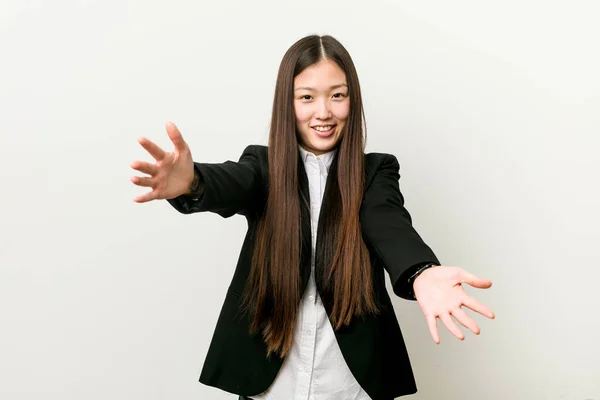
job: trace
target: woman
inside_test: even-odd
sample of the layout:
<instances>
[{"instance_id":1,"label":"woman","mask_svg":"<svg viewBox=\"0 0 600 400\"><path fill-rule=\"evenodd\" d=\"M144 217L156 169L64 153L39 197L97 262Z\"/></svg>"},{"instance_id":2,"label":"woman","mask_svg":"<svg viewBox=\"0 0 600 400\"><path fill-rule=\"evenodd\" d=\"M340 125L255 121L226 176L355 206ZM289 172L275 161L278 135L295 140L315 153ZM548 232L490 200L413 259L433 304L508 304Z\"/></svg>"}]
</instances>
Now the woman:
<instances>
[{"instance_id":1,"label":"woman","mask_svg":"<svg viewBox=\"0 0 600 400\"><path fill-rule=\"evenodd\" d=\"M384 270L389 273L395 295L418 301L426 317L433 340L438 344L437 317L459 340L465 337L450 315L477 335L478 325L461 309L462 305L493 319L493 312L463 291L462 283L485 289L492 284L457 267L441 267L438 259L413 228L398 185L400 167L394 155L377 153L364 154L363 108L358 77L350 55L338 41L329 36L308 36L293 44L282 59L277 80L268 146L248 146L238 161L219 164L195 163L181 134L173 124L167 124L167 132L174 145L174 152L166 152L144 137L139 143L156 159L156 163L134 162L131 167L149 176L132 178L133 183L153 190L134 199L139 203L164 198L181 213L212 211L226 218L238 213L248 220L248 230L200 377L200 382L252 399L358 399L387 400L417 391L404 341L385 284Z\"/></svg>"}]
</instances>

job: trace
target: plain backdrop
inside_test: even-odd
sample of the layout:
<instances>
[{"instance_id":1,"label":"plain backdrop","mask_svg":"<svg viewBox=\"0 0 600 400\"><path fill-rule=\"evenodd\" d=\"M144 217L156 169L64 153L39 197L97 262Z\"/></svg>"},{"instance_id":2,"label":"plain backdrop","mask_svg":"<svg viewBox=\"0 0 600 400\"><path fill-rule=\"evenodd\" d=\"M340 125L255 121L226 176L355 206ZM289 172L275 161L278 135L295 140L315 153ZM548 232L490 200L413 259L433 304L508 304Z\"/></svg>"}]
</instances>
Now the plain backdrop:
<instances>
[{"instance_id":1,"label":"plain backdrop","mask_svg":"<svg viewBox=\"0 0 600 400\"><path fill-rule=\"evenodd\" d=\"M0 12L0 398L8 400L203 399L225 400L237 397L197 382L246 228L243 216L224 219L214 214L179 215L165 200L139 205L132 198L146 191L130 183L132 160L151 160L136 140L142 135L171 150L163 124L170 119L179 126L197 162L237 161L246 144L267 144L275 79L282 54L298 39L312 33L333 35L345 45L355 61L364 94L368 131L368 150L395 154L401 163L401 188L417 229L445 265L459 266L494 281L489 291L468 290L497 313L496 321L474 316L483 332L459 342L442 327L442 344L434 345L418 304L395 298L394 302L420 389L411 399L484 400L600 399L599 292L600 54L600 7L596 1L292 1L230 1L2 0Z\"/></svg>"}]
</instances>

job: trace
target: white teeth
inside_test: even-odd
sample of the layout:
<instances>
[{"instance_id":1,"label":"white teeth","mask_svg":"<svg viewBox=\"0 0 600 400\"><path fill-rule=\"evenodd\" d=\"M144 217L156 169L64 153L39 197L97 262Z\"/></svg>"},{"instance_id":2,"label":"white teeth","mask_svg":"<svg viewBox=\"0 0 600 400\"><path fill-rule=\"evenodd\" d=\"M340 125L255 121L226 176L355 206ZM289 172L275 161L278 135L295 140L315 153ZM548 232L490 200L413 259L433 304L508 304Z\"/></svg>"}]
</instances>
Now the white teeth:
<instances>
[{"instance_id":1,"label":"white teeth","mask_svg":"<svg viewBox=\"0 0 600 400\"><path fill-rule=\"evenodd\" d=\"M314 129L322 132L328 131L333 127L331 126L315 126Z\"/></svg>"}]
</instances>

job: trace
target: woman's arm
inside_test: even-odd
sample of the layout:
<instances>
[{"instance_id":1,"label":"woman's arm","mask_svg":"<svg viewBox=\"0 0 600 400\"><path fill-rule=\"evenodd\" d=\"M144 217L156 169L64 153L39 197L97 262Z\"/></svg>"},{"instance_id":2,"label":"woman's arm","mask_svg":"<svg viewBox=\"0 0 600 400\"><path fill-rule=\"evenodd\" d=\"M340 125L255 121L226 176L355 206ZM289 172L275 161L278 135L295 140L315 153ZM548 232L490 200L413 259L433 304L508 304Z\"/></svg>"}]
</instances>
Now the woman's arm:
<instances>
[{"instance_id":1,"label":"woman's arm","mask_svg":"<svg viewBox=\"0 0 600 400\"><path fill-rule=\"evenodd\" d=\"M191 187L189 192L168 200L171 205L180 212L186 214L209 211L216 213L226 218L236 214L245 215L261 203L262 195L262 178L260 166L260 146L250 145L243 152L238 162L228 161L221 163L194 163L194 171L197 184L195 188Z\"/></svg>"},{"instance_id":2,"label":"woman's arm","mask_svg":"<svg viewBox=\"0 0 600 400\"><path fill-rule=\"evenodd\" d=\"M261 169L261 160L266 164L267 153L264 146L249 146L245 149L238 162L229 161L222 163L194 163L190 150L181 133L173 123L169 122L166 126L167 133L174 147L172 151L165 151L147 138L141 137L138 142L154 158L155 162L135 161L131 164L132 168L147 175L131 177L132 182L138 186L150 188L149 192L138 196L133 200L139 203L144 203L156 200L166 199L178 210L183 213L211 211L227 217L237 213L244 214L263 201L261 194L263 191Z\"/></svg>"},{"instance_id":3,"label":"woman's arm","mask_svg":"<svg viewBox=\"0 0 600 400\"><path fill-rule=\"evenodd\" d=\"M399 165L396 157L390 154L371 155L382 159L376 171L365 192L361 209L361 222L364 240L376 251L378 257L382 260L391 280L395 294L406 299L414 300L412 289L409 285L409 279L420 266L427 264L440 264L433 251L422 239L412 225L411 216L404 206L404 199L399 188Z\"/></svg>"},{"instance_id":4,"label":"woman's arm","mask_svg":"<svg viewBox=\"0 0 600 400\"><path fill-rule=\"evenodd\" d=\"M462 310L463 306L492 319L496 316L492 311L465 291L463 285L467 284L476 288L486 289L492 286L491 281L478 277L459 267L442 267L432 251L423 241L412 226L411 217L404 207L403 198L399 189L399 166L395 157L387 154L364 196L361 217L365 240L369 242L383 261L391 279L396 294L404 298L417 300L426 318L431 336L435 343L441 342L437 324L438 317L453 335L462 340L465 336L453 321L452 317L475 334L480 334L479 326ZM419 271L422 266L432 264L437 266ZM422 272L417 276L412 276L416 272Z\"/></svg>"}]
</instances>

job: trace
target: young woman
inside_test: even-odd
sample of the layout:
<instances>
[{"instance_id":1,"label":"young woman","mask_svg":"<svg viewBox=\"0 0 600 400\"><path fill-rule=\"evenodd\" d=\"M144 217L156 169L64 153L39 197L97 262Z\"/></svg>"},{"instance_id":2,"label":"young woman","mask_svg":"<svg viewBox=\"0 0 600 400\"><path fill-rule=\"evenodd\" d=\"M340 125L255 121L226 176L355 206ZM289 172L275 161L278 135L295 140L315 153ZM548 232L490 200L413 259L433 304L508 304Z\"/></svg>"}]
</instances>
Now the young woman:
<instances>
[{"instance_id":1,"label":"young woman","mask_svg":"<svg viewBox=\"0 0 600 400\"><path fill-rule=\"evenodd\" d=\"M131 166L147 176L131 178L135 184L153 189L134 200L140 203L164 198L181 213L212 211L226 218L239 213L247 219L248 229L199 381L246 398L279 400L354 399L390 400L417 390L404 341L385 284L384 270L389 274L396 296L419 301L434 341L438 344L437 317L459 340L465 337L451 317L478 335L479 327L462 309L462 305L493 319L493 312L466 293L461 284L466 283L479 288L489 288L492 283L457 267L443 267L415 230L399 189L399 165L393 154L364 153L363 107L358 77L350 55L338 41L329 36L308 36L294 43L283 58L278 73L268 146L248 145L238 161L215 164L193 162L189 148L177 128L169 122L166 128L175 150L166 152L144 137L139 143L153 156L157 163L135 161Z\"/></svg>"}]
</instances>

